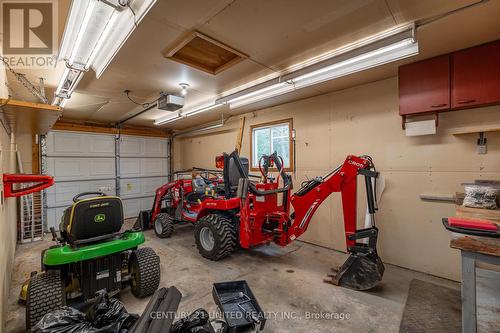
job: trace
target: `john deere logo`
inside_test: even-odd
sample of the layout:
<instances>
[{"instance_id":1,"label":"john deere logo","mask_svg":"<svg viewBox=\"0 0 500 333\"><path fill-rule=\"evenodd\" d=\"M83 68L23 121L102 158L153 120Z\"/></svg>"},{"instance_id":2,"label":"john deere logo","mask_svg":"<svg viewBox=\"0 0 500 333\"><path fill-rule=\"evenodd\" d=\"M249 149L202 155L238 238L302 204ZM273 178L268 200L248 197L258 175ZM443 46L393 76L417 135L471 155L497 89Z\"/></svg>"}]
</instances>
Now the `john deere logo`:
<instances>
[{"instance_id":1,"label":"john deere logo","mask_svg":"<svg viewBox=\"0 0 500 333\"><path fill-rule=\"evenodd\" d=\"M94 222L99 223L104 222L106 217L105 214L96 214L94 218Z\"/></svg>"}]
</instances>

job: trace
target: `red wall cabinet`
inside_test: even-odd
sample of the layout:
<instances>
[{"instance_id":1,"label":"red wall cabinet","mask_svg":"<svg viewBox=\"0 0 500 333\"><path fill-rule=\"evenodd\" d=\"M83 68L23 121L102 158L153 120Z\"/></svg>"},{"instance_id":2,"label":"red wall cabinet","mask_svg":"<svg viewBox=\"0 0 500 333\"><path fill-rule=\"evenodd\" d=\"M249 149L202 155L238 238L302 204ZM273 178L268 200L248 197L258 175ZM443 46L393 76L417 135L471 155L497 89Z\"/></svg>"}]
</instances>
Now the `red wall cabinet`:
<instances>
[{"instance_id":1,"label":"red wall cabinet","mask_svg":"<svg viewBox=\"0 0 500 333\"><path fill-rule=\"evenodd\" d=\"M399 107L400 115L406 115L433 112L450 109L450 55L446 55L399 67Z\"/></svg>"},{"instance_id":2,"label":"red wall cabinet","mask_svg":"<svg viewBox=\"0 0 500 333\"><path fill-rule=\"evenodd\" d=\"M404 127L405 116L426 113L434 113L496 104L500 104L500 40L494 42L474 47L446 55L402 66L399 69L399 112L403 119Z\"/></svg>"},{"instance_id":3,"label":"red wall cabinet","mask_svg":"<svg viewBox=\"0 0 500 333\"><path fill-rule=\"evenodd\" d=\"M452 55L452 77L451 108L465 108L474 106L494 104L500 102L500 41L487 44L457 52Z\"/></svg>"}]
</instances>

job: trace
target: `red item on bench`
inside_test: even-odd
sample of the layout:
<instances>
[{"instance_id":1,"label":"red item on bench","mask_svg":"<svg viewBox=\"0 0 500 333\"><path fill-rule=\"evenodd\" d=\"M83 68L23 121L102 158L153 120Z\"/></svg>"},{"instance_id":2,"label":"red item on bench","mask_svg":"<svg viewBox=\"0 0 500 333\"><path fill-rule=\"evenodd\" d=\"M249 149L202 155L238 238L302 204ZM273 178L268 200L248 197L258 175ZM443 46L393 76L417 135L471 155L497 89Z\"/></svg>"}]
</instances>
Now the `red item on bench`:
<instances>
[{"instance_id":1,"label":"red item on bench","mask_svg":"<svg viewBox=\"0 0 500 333\"><path fill-rule=\"evenodd\" d=\"M470 229L475 230L479 230L492 231L494 232L498 230L498 226L494 223L488 220L475 219L471 219L456 217L448 217L448 224L453 227Z\"/></svg>"}]
</instances>

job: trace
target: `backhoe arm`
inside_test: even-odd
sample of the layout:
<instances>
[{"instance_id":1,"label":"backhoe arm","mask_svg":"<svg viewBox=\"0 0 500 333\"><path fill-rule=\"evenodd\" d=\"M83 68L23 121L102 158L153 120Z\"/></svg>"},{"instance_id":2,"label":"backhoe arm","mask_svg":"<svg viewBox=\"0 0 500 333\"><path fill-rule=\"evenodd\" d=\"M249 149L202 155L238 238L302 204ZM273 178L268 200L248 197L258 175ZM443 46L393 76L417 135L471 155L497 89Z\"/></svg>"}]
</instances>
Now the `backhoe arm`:
<instances>
[{"instance_id":1,"label":"backhoe arm","mask_svg":"<svg viewBox=\"0 0 500 333\"><path fill-rule=\"evenodd\" d=\"M376 172L371 171L372 163L369 158L350 155L346 159L343 164L332 171L323 177L318 177L304 184L301 189L291 196L291 203L294 209L294 213L292 216L292 224L288 231L288 238L291 241L303 234L307 229L311 219L315 212L325 199L330 196L333 192L341 192L346 242L348 251L351 252L356 248L356 238L361 238L356 235L357 209L357 176L360 174L364 175L368 181L366 182L369 211L373 214L375 209L373 201L373 191L370 178L377 176Z\"/></svg>"}]
</instances>

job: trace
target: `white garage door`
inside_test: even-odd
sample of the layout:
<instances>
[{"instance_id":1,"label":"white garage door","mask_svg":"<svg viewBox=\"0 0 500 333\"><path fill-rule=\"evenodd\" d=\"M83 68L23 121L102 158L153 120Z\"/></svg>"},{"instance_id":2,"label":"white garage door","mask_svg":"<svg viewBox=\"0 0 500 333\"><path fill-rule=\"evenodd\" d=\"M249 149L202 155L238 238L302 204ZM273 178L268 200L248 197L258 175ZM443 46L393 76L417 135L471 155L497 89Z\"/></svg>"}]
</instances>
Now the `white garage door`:
<instances>
[{"instance_id":1,"label":"white garage door","mask_svg":"<svg viewBox=\"0 0 500 333\"><path fill-rule=\"evenodd\" d=\"M151 209L154 196L154 190L168 179L168 162L169 141L165 138L149 138L133 136L121 136L117 144L115 135L98 134L75 132L52 131L46 135L46 147L43 152L42 159L46 173L55 177L56 184L46 190L47 222L47 228L58 225L64 209L72 204L72 198L80 192L98 191L113 195L119 195L123 200L125 217L135 217L141 209Z\"/></svg>"},{"instance_id":2,"label":"white garage door","mask_svg":"<svg viewBox=\"0 0 500 333\"><path fill-rule=\"evenodd\" d=\"M168 139L140 137L134 136L121 136L119 143L119 191L124 204L124 213L126 217L130 217L137 216L140 210L152 209L155 189L168 181L169 160L168 159L169 143Z\"/></svg>"}]
</instances>

